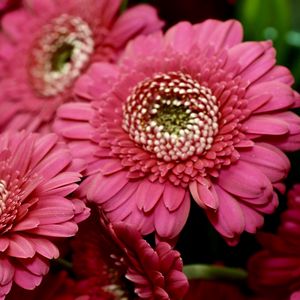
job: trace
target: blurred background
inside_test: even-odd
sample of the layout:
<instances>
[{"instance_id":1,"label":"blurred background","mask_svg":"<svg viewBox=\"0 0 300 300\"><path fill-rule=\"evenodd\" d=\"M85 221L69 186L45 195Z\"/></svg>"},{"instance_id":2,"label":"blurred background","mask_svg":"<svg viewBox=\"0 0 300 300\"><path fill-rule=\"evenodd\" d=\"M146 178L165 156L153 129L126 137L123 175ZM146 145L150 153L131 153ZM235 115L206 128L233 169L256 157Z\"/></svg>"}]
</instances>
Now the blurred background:
<instances>
[{"instance_id":1,"label":"blurred background","mask_svg":"<svg viewBox=\"0 0 300 300\"><path fill-rule=\"evenodd\" d=\"M272 40L277 51L277 64L288 66L295 78L294 88L299 92L300 84L300 0L212 0L208 1L198 0L150 0L146 1L136 0L130 0L123 2L130 6L140 3L149 3L157 8L161 17L166 21L165 29L182 20L187 20L194 24L209 18L224 20L234 18L240 21L244 28L244 40ZM235 247L228 247L211 226L202 210L193 202L191 214L177 245L176 248L181 251L185 264L196 263L213 263L239 267L246 267L248 257L260 248L253 235L243 234L239 245ZM292 169L286 183L288 189L294 184L300 181L300 152L289 155L292 165ZM281 196L280 206L274 215L267 216L263 230L272 232L276 231L280 214L285 208L286 196Z\"/></svg>"}]
</instances>

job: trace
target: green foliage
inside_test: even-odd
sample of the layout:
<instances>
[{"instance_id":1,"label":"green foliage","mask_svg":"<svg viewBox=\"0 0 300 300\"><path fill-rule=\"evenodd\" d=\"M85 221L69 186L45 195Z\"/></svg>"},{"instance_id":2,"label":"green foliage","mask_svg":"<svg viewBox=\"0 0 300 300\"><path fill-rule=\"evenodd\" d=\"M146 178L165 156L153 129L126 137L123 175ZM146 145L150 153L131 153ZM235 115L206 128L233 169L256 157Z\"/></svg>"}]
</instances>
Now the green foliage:
<instances>
[{"instance_id":1,"label":"green foliage","mask_svg":"<svg viewBox=\"0 0 300 300\"><path fill-rule=\"evenodd\" d=\"M240 0L238 3L238 16L244 25L245 33L245 38L248 40L261 40L272 39L277 50L277 57L279 62L283 62L284 58L287 54L286 39L286 34L291 28L291 0Z\"/></svg>"},{"instance_id":2,"label":"green foliage","mask_svg":"<svg viewBox=\"0 0 300 300\"><path fill-rule=\"evenodd\" d=\"M298 14L300 10L300 0L239 0L237 3L236 18L242 22L244 27L246 40L264 40L268 39L272 40L277 51L277 60L278 64L284 65L290 68L296 79L296 81L300 86L300 22Z\"/></svg>"}]
</instances>

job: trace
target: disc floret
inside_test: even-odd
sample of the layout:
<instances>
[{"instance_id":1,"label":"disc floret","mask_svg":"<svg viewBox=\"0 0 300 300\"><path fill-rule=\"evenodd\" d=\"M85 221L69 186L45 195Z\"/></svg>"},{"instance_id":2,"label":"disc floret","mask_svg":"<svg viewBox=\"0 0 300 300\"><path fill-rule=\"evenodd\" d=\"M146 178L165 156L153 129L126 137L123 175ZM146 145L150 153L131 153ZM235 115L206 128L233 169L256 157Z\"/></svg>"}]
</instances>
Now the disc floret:
<instances>
[{"instance_id":1,"label":"disc floret","mask_svg":"<svg viewBox=\"0 0 300 300\"><path fill-rule=\"evenodd\" d=\"M201 85L188 74L180 72L169 72L164 74L159 73L152 78L148 78L136 85L129 96L123 108L124 119L123 120L123 129L128 132L131 139L142 146L145 150L155 153L158 158L167 161L185 160L195 154L199 155L204 153L211 148L215 136L218 132L219 109L216 97L214 96L209 88Z\"/></svg>"}]
</instances>

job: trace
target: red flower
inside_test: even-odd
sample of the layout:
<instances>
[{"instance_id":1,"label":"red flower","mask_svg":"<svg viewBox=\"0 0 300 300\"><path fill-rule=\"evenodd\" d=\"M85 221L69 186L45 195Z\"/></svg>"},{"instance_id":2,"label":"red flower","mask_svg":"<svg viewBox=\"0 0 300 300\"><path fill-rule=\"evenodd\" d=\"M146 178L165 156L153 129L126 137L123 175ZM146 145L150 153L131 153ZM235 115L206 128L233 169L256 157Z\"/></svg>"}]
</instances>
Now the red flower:
<instances>
[{"instance_id":1,"label":"red flower","mask_svg":"<svg viewBox=\"0 0 300 300\"><path fill-rule=\"evenodd\" d=\"M265 295L278 295L280 300L291 299L295 300L300 299L300 185L296 184L288 194L288 209L282 214L280 226L276 235L270 234L260 234L259 239L262 244L264 249L253 256L249 263L249 272L250 284L253 289L259 293Z\"/></svg>"}]
</instances>

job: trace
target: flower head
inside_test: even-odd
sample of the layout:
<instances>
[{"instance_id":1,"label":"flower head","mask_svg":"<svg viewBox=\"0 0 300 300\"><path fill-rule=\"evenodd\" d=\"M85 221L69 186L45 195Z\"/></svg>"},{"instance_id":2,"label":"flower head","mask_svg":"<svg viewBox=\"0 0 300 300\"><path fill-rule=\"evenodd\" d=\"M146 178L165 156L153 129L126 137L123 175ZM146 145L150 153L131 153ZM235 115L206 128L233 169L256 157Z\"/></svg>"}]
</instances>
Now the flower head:
<instances>
[{"instance_id":1,"label":"flower head","mask_svg":"<svg viewBox=\"0 0 300 300\"><path fill-rule=\"evenodd\" d=\"M93 61L115 61L129 39L139 34L147 34L160 28L163 24L158 18L154 9L147 5L140 5L127 10L124 14L118 16L121 0L68 0L63 2L56 0L26 0L21 8L4 16L2 21L3 31L0 35L0 71L1 85L0 106L3 113L0 125L2 129L14 129L45 130L50 126L56 110L59 105L71 99L73 84Z\"/></svg>"},{"instance_id":2,"label":"flower head","mask_svg":"<svg viewBox=\"0 0 300 300\"><path fill-rule=\"evenodd\" d=\"M92 102L73 103L67 104L59 109L56 130L68 140L75 155L86 158L88 179L81 186L81 193L104 209L112 221L125 221L135 225L145 235L155 230L159 237L171 239L178 235L185 223L190 207L190 193L198 204L203 207L215 228L231 243L236 243L243 230L253 233L263 224L263 214L272 212L278 203L274 187L283 190L282 182L289 169L289 161L281 150L294 150L299 148L300 119L288 109L296 104L300 97L290 88L293 78L286 68L275 65L275 52L270 42L254 42L242 43L242 29L237 21L224 22L209 20L200 24L193 25L183 22L169 29L165 35L157 33L131 41L125 51L119 66L101 63L92 65L84 77L78 81L76 89L77 96Z\"/></svg>"},{"instance_id":3,"label":"flower head","mask_svg":"<svg viewBox=\"0 0 300 300\"><path fill-rule=\"evenodd\" d=\"M249 279L251 287L260 294L265 295L278 295L280 299L288 299L295 300L300 298L300 281L299 277L300 271L300 211L300 185L296 184L288 195L288 209L282 214L280 226L276 235L270 234L260 234L259 239L264 248L263 250L255 254L249 261Z\"/></svg>"},{"instance_id":4,"label":"flower head","mask_svg":"<svg viewBox=\"0 0 300 300\"><path fill-rule=\"evenodd\" d=\"M163 242L159 243L154 250L142 237L138 231L129 225L122 223L111 224L104 221L104 219L100 220L100 225L96 213L92 217L83 223L80 230L73 243L73 253L74 271L82 282L86 282L93 283L94 291L100 294L106 291L108 295L114 295L118 299L130 299L138 297L137 299L168 299L172 300L181 299L187 291L188 286L188 282L185 276L182 272L182 262L179 253L171 248L167 243Z\"/></svg>"},{"instance_id":5,"label":"flower head","mask_svg":"<svg viewBox=\"0 0 300 300\"><path fill-rule=\"evenodd\" d=\"M41 137L37 134L13 133L5 133L0 138L0 245L0 300L4 298L9 291L13 282L26 289L32 289L40 283L43 276L47 273L49 260L58 257L59 253L54 243L57 238L73 236L77 231L77 223L88 216L88 210L80 200L75 199L71 201L65 197L75 190L81 174L72 171L72 155L62 143L57 143L58 137L52 133Z\"/></svg>"}]
</instances>

